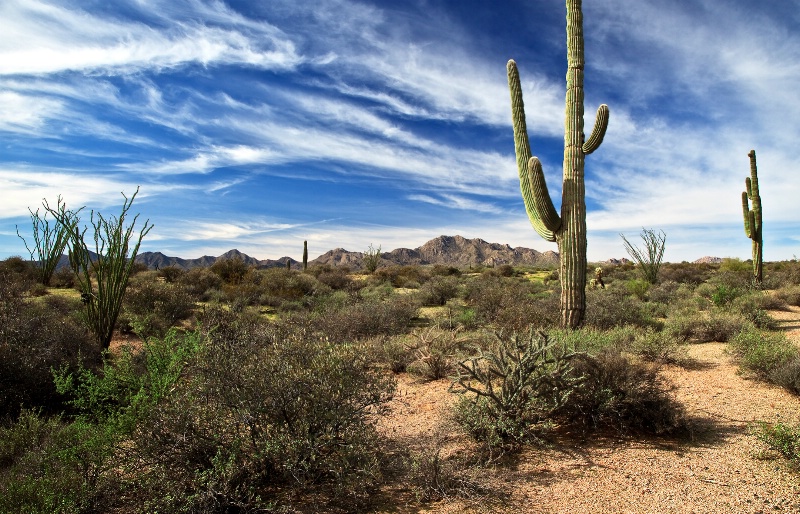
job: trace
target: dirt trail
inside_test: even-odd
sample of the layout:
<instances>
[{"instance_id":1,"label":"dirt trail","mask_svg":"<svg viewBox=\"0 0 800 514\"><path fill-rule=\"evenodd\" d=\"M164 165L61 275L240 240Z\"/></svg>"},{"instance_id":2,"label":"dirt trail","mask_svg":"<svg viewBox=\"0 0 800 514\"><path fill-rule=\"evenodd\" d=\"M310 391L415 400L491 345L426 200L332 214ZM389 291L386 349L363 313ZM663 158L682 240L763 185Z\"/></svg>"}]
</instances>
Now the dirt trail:
<instances>
[{"instance_id":1,"label":"dirt trail","mask_svg":"<svg viewBox=\"0 0 800 514\"><path fill-rule=\"evenodd\" d=\"M689 346L689 356L694 364L688 367L666 366L663 373L674 383L676 398L682 402L693 422L693 440L668 441L663 439L599 438L578 444L572 441L546 449L528 449L512 463L484 470L481 480L487 490L471 499L446 500L419 508L400 501L384 512L433 512L440 513L475 512L584 513L800 513L800 475L779 458L767 451L748 429L757 421L778 422L800 425L800 399L778 387L742 377L722 343L707 343ZM469 443L457 436L435 432L455 398L446 390L450 382L421 383L402 375L392 416L381 426L383 432L399 443L420 450L433 439L441 440L445 455ZM772 312L790 337L800 344L800 308L788 312Z\"/></svg>"}]
</instances>

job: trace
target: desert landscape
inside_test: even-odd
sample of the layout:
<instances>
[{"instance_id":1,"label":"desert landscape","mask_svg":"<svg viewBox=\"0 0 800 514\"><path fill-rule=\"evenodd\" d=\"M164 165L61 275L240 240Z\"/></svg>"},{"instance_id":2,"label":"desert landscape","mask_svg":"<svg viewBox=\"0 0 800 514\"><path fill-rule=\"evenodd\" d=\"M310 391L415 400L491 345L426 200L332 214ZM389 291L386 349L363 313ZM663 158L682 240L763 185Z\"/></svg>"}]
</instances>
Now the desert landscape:
<instances>
[{"instance_id":1,"label":"desert landscape","mask_svg":"<svg viewBox=\"0 0 800 514\"><path fill-rule=\"evenodd\" d=\"M308 262L259 262L235 251L214 259L207 267L136 263L107 351L83 324L80 285L69 268L57 268L47 288L37 281L34 266L16 257L2 262L2 405L7 414L1 430L0 481L2 512L263 512L798 512L800 477L796 469L800 431L800 265L796 261L764 263L764 286L754 287L751 261L705 258L696 263L661 263L656 284L644 281L640 265L623 259L591 265L592 277L602 268L603 286L588 287L586 318L579 330L560 329L558 270L551 256L458 236L441 236L418 249L376 253L377 266L370 272L367 253L332 251ZM491 356L507 355L509 376L490 378L507 403L483 403L460 382L486 392L487 383L463 380L468 366L489 369ZM354 268L325 259L345 254ZM412 264L393 263L396 254L415 259ZM535 261L507 263L521 255Z\"/></svg>"}]
</instances>

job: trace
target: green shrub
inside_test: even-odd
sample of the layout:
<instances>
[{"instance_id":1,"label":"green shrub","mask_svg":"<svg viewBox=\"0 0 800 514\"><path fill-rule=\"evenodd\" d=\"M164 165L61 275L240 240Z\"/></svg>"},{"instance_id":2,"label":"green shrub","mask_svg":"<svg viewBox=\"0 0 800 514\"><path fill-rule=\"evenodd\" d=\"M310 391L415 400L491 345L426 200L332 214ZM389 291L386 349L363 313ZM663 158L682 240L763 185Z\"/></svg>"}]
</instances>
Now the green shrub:
<instances>
[{"instance_id":1,"label":"green shrub","mask_svg":"<svg viewBox=\"0 0 800 514\"><path fill-rule=\"evenodd\" d=\"M433 306L438 306L445 305L447 301L458 296L460 292L461 286L458 277L452 276L435 276L420 287L418 295L422 305Z\"/></svg>"},{"instance_id":2,"label":"green shrub","mask_svg":"<svg viewBox=\"0 0 800 514\"><path fill-rule=\"evenodd\" d=\"M711 292L710 298L713 304L718 307L722 307L731 303L744 293L742 290L725 284L719 284L714 287L712 294Z\"/></svg>"},{"instance_id":3,"label":"green shrub","mask_svg":"<svg viewBox=\"0 0 800 514\"><path fill-rule=\"evenodd\" d=\"M557 292L534 295L528 295L516 303L509 303L495 315L494 324L498 330L509 332L524 332L532 328L536 329L545 330L560 326L561 321L560 304L560 298Z\"/></svg>"},{"instance_id":4,"label":"green shrub","mask_svg":"<svg viewBox=\"0 0 800 514\"><path fill-rule=\"evenodd\" d=\"M288 325L300 326L316 334L320 337L325 337L332 341L339 342L352 342L360 339L384 335L391 336L407 332L411 325L413 319L417 317L418 307L413 298L406 296L394 295L383 301L371 300L352 301L342 307L313 313L301 312L293 315L285 320Z\"/></svg>"},{"instance_id":5,"label":"green shrub","mask_svg":"<svg viewBox=\"0 0 800 514\"><path fill-rule=\"evenodd\" d=\"M166 266L158 270L158 276L163 278L167 283L176 283L187 273L186 270L174 265L169 265L171 266Z\"/></svg>"},{"instance_id":6,"label":"green shrub","mask_svg":"<svg viewBox=\"0 0 800 514\"><path fill-rule=\"evenodd\" d=\"M104 510L107 498L101 494L105 484L99 473L103 468L104 455L95 452L96 431L89 425L63 422L58 416L48 418L34 411L24 410L14 424L0 429L0 513L68 514Z\"/></svg>"},{"instance_id":7,"label":"green shrub","mask_svg":"<svg viewBox=\"0 0 800 514\"><path fill-rule=\"evenodd\" d=\"M796 356L791 358L770 372L768 380L788 390L794 394L800 395L800 356Z\"/></svg>"},{"instance_id":8,"label":"green shrub","mask_svg":"<svg viewBox=\"0 0 800 514\"><path fill-rule=\"evenodd\" d=\"M714 309L710 311L699 311L677 312L670 315L665 323L664 332L678 341L699 343L710 342L726 342L748 325L747 321L737 314L719 309Z\"/></svg>"},{"instance_id":9,"label":"green shrub","mask_svg":"<svg viewBox=\"0 0 800 514\"><path fill-rule=\"evenodd\" d=\"M210 266L209 270L219 276L225 283L235 285L241 283L247 275L254 269L240 257L233 258L224 258L218 259Z\"/></svg>"},{"instance_id":10,"label":"green shrub","mask_svg":"<svg viewBox=\"0 0 800 514\"><path fill-rule=\"evenodd\" d=\"M509 331L525 331L530 326L542 327L549 326L553 315L557 316L557 323L560 323L560 307L552 314L551 309L551 295L543 284L516 278L501 277L489 274L485 274L467 282L465 290L465 299L468 306L474 309L477 321L481 323L496 323L498 328ZM541 299L545 302L537 304L537 299Z\"/></svg>"},{"instance_id":11,"label":"green shrub","mask_svg":"<svg viewBox=\"0 0 800 514\"><path fill-rule=\"evenodd\" d=\"M648 292L652 284L646 280L642 279L635 279L633 280L628 280L625 284L627 291L641 301L648 301Z\"/></svg>"},{"instance_id":12,"label":"green shrub","mask_svg":"<svg viewBox=\"0 0 800 514\"><path fill-rule=\"evenodd\" d=\"M131 279L123 303L123 308L120 317L120 325L123 330L134 332L144 339L151 337L163 338L169 330L182 320L188 319L192 314L195 307L194 299L184 287L177 283L172 283L157 281L151 274L141 274Z\"/></svg>"},{"instance_id":13,"label":"green shrub","mask_svg":"<svg viewBox=\"0 0 800 514\"><path fill-rule=\"evenodd\" d=\"M416 352L414 348L415 341L411 335L392 336L393 337L380 336L372 339L371 342L376 361L386 365L393 373L401 373L407 371L408 366L416 359Z\"/></svg>"},{"instance_id":14,"label":"green shrub","mask_svg":"<svg viewBox=\"0 0 800 514\"><path fill-rule=\"evenodd\" d=\"M179 278L179 284L183 286L188 293L197 301L208 301L213 295L213 291L219 291L224 283L221 277L206 267L196 267L189 270Z\"/></svg>"},{"instance_id":15,"label":"green shrub","mask_svg":"<svg viewBox=\"0 0 800 514\"><path fill-rule=\"evenodd\" d=\"M99 358L99 348L91 338L80 320L82 306L78 300L71 300L52 295L33 300L26 298L23 284L12 279L5 280L9 275L0 273L0 418L7 416L13 419L18 415L21 406L28 408L41 408L46 413L59 411L63 407L62 400L55 389L50 369L64 366L74 368L83 363L94 364Z\"/></svg>"},{"instance_id":16,"label":"green shrub","mask_svg":"<svg viewBox=\"0 0 800 514\"><path fill-rule=\"evenodd\" d=\"M771 449L778 452L792 463L795 467L800 466L800 428L796 427L792 427L782 423L770 424L761 421L757 426L752 428L751 431L754 435Z\"/></svg>"},{"instance_id":17,"label":"green shrub","mask_svg":"<svg viewBox=\"0 0 800 514\"><path fill-rule=\"evenodd\" d=\"M342 268L331 268L333 269L322 271L316 275L317 280L334 290L355 290L357 285L349 275L347 270Z\"/></svg>"},{"instance_id":18,"label":"green shrub","mask_svg":"<svg viewBox=\"0 0 800 514\"><path fill-rule=\"evenodd\" d=\"M681 301L687 300L692 294L692 287L669 280L663 280L658 284L650 287L648 294L649 299L651 302L669 305Z\"/></svg>"},{"instance_id":19,"label":"green shrub","mask_svg":"<svg viewBox=\"0 0 800 514\"><path fill-rule=\"evenodd\" d=\"M426 269L417 265L392 265L390 266L385 266L376 270L370 278L370 283L377 284L388 282L394 287L401 288L409 287L410 283L418 286L426 282L430 279L431 273Z\"/></svg>"},{"instance_id":20,"label":"green shrub","mask_svg":"<svg viewBox=\"0 0 800 514\"><path fill-rule=\"evenodd\" d=\"M795 306L800 306L800 286L793 286L782 287L776 291L775 290L774 296L775 296L786 305Z\"/></svg>"},{"instance_id":21,"label":"green shrub","mask_svg":"<svg viewBox=\"0 0 800 514\"><path fill-rule=\"evenodd\" d=\"M713 274L718 267L718 265L707 263L693 263L684 262L680 263L664 263L660 270L660 274L662 281L672 281L681 284L686 284L692 286L696 286L708 280Z\"/></svg>"},{"instance_id":22,"label":"green shrub","mask_svg":"<svg viewBox=\"0 0 800 514\"><path fill-rule=\"evenodd\" d=\"M767 309L775 306L774 302L775 298L771 295L758 291L755 291L739 297L734 300L730 306L731 310L735 312L758 328L768 330L776 329L778 325L776 320L769 315Z\"/></svg>"},{"instance_id":23,"label":"green shrub","mask_svg":"<svg viewBox=\"0 0 800 514\"><path fill-rule=\"evenodd\" d=\"M216 309L203 320L209 324L206 347L191 362L186 377L151 412L147 423L140 424L132 439L133 466L141 458L150 465L141 471L141 482L154 490L148 509L175 512L226 512L235 508L250 511L278 508L323 488L335 497L346 498L351 506L380 478L374 423L393 393L394 379L374 367L364 347L340 344L272 327L259 321Z\"/></svg>"},{"instance_id":24,"label":"green shrub","mask_svg":"<svg viewBox=\"0 0 800 514\"><path fill-rule=\"evenodd\" d=\"M616 327L628 325L643 327L659 326L659 322L652 317L645 303L617 288L609 288L602 290L587 290L587 304L584 325L600 329L610 329Z\"/></svg>"},{"instance_id":25,"label":"green shrub","mask_svg":"<svg viewBox=\"0 0 800 514\"><path fill-rule=\"evenodd\" d=\"M750 326L737 333L730 341L731 348L740 361L741 368L753 373L762 378L768 378L774 372L798 357L800 352L794 344L786 338L785 334L781 332L769 332Z\"/></svg>"},{"instance_id":26,"label":"green shrub","mask_svg":"<svg viewBox=\"0 0 800 514\"><path fill-rule=\"evenodd\" d=\"M591 327L582 327L576 330L554 329L548 332L550 337L564 344L590 354L595 354L604 350L624 350L629 349L640 332L638 328L628 325L602 330Z\"/></svg>"},{"instance_id":27,"label":"green shrub","mask_svg":"<svg viewBox=\"0 0 800 514\"><path fill-rule=\"evenodd\" d=\"M686 348L683 340L678 338L666 331L657 331L649 328L636 334L633 341L626 349L652 362L667 363L676 363L680 362L686 358Z\"/></svg>"}]
</instances>

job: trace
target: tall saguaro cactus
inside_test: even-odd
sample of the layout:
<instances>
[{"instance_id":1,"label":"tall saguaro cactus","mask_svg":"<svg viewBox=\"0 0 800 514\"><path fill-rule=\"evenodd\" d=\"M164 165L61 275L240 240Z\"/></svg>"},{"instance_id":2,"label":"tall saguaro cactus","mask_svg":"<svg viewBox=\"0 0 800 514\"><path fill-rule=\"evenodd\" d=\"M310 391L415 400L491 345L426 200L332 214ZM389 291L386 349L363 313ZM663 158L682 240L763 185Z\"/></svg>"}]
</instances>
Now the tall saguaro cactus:
<instances>
[{"instance_id":1,"label":"tall saguaro cactus","mask_svg":"<svg viewBox=\"0 0 800 514\"><path fill-rule=\"evenodd\" d=\"M745 181L746 191L742 193L742 203L745 233L752 241L753 277L756 283L760 285L763 279L762 266L763 253L762 226L762 212L757 173L756 155L755 150L751 150L748 154L750 161L750 177L747 177ZM749 207L752 203L752 209Z\"/></svg>"},{"instance_id":2,"label":"tall saguaro cactus","mask_svg":"<svg viewBox=\"0 0 800 514\"><path fill-rule=\"evenodd\" d=\"M304 246L302 260L303 271L306 271L308 266L308 252L307 241L304 241Z\"/></svg>"},{"instance_id":3,"label":"tall saguaro cactus","mask_svg":"<svg viewBox=\"0 0 800 514\"><path fill-rule=\"evenodd\" d=\"M583 20L580 0L567 0L567 52L568 68L566 78L566 105L561 215L557 213L548 192L541 164L537 157L532 156L528 138L520 79L515 61L509 60L507 67L512 109L516 154L522 195L531 224L538 234L547 240L557 242L560 255L560 265L562 325L567 328L579 327L585 313L586 279L586 217L584 171L585 156L595 151L601 144L608 125L609 113L608 106L604 104L599 107L591 136L586 141L583 129L584 101L583 81L584 60Z\"/></svg>"}]
</instances>

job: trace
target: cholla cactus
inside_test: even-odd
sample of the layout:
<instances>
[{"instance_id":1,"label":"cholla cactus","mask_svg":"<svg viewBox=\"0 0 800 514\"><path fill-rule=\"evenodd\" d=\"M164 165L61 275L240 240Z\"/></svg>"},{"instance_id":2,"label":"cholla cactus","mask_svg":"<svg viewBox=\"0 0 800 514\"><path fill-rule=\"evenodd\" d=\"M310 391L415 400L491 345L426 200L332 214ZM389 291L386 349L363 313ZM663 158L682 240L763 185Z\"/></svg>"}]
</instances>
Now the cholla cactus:
<instances>
[{"instance_id":1,"label":"cholla cactus","mask_svg":"<svg viewBox=\"0 0 800 514\"><path fill-rule=\"evenodd\" d=\"M755 282L760 285L763 279L762 264L763 257L762 220L761 200L759 191L755 150L751 150L748 155L750 159L750 177L747 177L745 183L746 187L746 191L742 193L742 203L745 233L752 241L752 250L753 272ZM752 209L749 207L752 203Z\"/></svg>"},{"instance_id":2,"label":"cholla cactus","mask_svg":"<svg viewBox=\"0 0 800 514\"><path fill-rule=\"evenodd\" d=\"M568 65L567 76L565 138L561 214L557 213L547 189L541 164L538 158L531 155L526 125L520 80L515 61L510 60L507 65L514 129L516 154L522 195L531 224L538 234L549 241L558 243L560 262L562 326L573 329L580 325L585 312L586 280L586 217L584 171L585 156L596 150L601 144L608 125L609 108L602 104L598 110L594 128L588 140L585 140L583 121L584 109L583 75L584 71L584 48L581 0L567 0L567 53Z\"/></svg>"}]
</instances>

